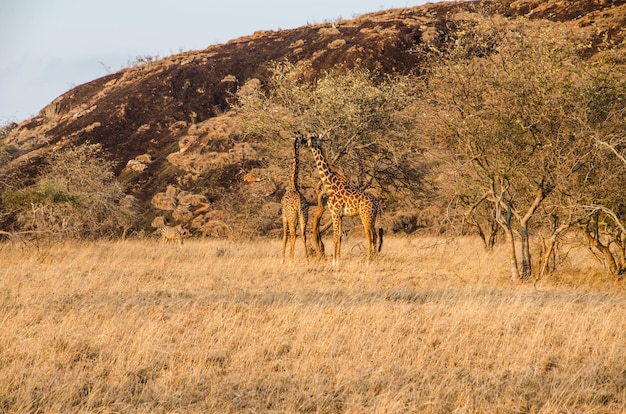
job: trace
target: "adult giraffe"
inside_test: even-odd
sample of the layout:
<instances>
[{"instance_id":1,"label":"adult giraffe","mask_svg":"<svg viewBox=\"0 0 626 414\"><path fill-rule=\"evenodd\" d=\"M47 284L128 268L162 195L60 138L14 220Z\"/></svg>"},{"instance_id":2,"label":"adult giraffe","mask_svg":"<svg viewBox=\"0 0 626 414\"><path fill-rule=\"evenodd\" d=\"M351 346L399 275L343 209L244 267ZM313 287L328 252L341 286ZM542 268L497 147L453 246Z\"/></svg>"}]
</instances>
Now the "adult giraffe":
<instances>
[{"instance_id":1,"label":"adult giraffe","mask_svg":"<svg viewBox=\"0 0 626 414\"><path fill-rule=\"evenodd\" d=\"M359 216L363 225L368 242L367 262L377 258L377 253L381 250L383 241L383 231L382 227L376 231L376 220L381 217L381 210L378 200L373 196L350 185L346 178L334 170L324 153L318 135L303 136L315 159L318 173L328 196L328 201L327 205L330 211L333 225L333 237L334 245L333 266L338 265L341 251L342 221L343 217Z\"/></svg>"},{"instance_id":2,"label":"adult giraffe","mask_svg":"<svg viewBox=\"0 0 626 414\"><path fill-rule=\"evenodd\" d=\"M303 242L305 255L308 259L308 254L306 236L306 227L308 219L308 203L305 197L300 193L298 181L299 165L299 152L301 137L296 137L294 141L294 150L293 169L289 185L281 201L282 207L283 237L283 245L282 256L284 262L287 240L287 233L289 229L290 243L290 258L293 259L295 246L297 222L300 224L301 235Z\"/></svg>"}]
</instances>

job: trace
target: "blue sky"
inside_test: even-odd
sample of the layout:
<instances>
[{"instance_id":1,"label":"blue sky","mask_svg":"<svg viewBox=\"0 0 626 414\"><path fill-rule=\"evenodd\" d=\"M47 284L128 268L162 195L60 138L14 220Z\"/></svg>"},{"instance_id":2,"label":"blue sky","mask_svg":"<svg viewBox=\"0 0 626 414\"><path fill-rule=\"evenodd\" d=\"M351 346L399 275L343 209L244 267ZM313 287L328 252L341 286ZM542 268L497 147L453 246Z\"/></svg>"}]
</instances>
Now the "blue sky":
<instances>
[{"instance_id":1,"label":"blue sky","mask_svg":"<svg viewBox=\"0 0 626 414\"><path fill-rule=\"evenodd\" d=\"M435 1L421 0L318 0L302 3L291 0L171 0L110 0L106 1L88 0L1 0L0 5L0 126L10 121L18 122L35 115L55 98L73 87L126 67L138 57L157 56L161 58L183 51L198 50L261 30L289 29L305 25L350 18L365 13L400 7L410 7Z\"/></svg>"}]
</instances>

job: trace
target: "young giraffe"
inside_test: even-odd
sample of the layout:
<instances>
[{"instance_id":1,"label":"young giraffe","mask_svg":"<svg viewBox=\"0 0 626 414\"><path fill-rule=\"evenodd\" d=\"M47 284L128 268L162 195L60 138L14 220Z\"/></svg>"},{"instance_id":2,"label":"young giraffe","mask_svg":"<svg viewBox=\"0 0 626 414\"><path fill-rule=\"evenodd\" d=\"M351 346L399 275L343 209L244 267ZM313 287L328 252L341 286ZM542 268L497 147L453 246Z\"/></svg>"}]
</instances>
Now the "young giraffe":
<instances>
[{"instance_id":1,"label":"young giraffe","mask_svg":"<svg viewBox=\"0 0 626 414\"><path fill-rule=\"evenodd\" d=\"M308 219L308 203L303 195L299 191L298 177L299 169L299 151L301 138L294 139L294 151L293 170L289 186L286 191L281 201L282 207L283 237L283 245L282 256L284 262L287 239L287 232L289 229L290 241L290 256L292 260L294 256L295 242L297 237L296 232L297 222L299 222L305 255L308 258L307 244L306 239L306 227Z\"/></svg>"},{"instance_id":2,"label":"young giraffe","mask_svg":"<svg viewBox=\"0 0 626 414\"><path fill-rule=\"evenodd\" d=\"M333 265L338 265L340 257L342 229L342 221L343 217L359 216L364 227L368 243L367 261L370 262L372 258L377 259L377 253L381 250L383 241L383 231L381 227L376 233L376 219L381 217L381 208L375 197L350 185L345 177L336 172L325 156L317 135L311 135L304 138L313 154L319 175L328 195L328 208L330 209L333 226L333 236L334 246ZM380 237L378 246L376 244Z\"/></svg>"}]
</instances>

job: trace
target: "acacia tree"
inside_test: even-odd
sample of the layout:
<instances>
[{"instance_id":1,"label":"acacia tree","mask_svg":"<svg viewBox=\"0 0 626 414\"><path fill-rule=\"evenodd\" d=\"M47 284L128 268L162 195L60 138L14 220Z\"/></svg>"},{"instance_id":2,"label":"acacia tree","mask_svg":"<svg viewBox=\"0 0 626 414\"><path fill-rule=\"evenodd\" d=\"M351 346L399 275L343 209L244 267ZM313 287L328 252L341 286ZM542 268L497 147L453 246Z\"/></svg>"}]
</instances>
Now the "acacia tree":
<instances>
[{"instance_id":1,"label":"acacia tree","mask_svg":"<svg viewBox=\"0 0 626 414\"><path fill-rule=\"evenodd\" d=\"M593 248L599 252L610 274L620 278L626 269L626 189L623 183L624 172L626 171L626 89L626 76L616 63L624 59L614 52L599 53L597 63L589 73L590 80L580 95L588 110L577 117L580 121L578 128L586 131L596 146L593 162L594 168L589 170L580 182L581 204L588 218L581 227L583 234Z\"/></svg>"},{"instance_id":2,"label":"acacia tree","mask_svg":"<svg viewBox=\"0 0 626 414\"><path fill-rule=\"evenodd\" d=\"M284 137L294 131L315 132L323 137L325 150L333 163L340 164L342 172L360 189L374 188L384 194L390 204L394 204L401 194L411 199L421 196L425 190L426 165L420 155L422 149L417 141L409 138L415 121L409 109L415 100L414 83L405 77L377 76L366 69L338 70L322 73L311 81L306 80L306 74L310 72L310 68L303 66L296 67L288 62L282 62L271 67L271 75L266 85L249 83L239 91L236 109L244 118L244 128L246 133L268 138ZM273 139L277 154L287 147L281 139Z\"/></svg>"},{"instance_id":3,"label":"acacia tree","mask_svg":"<svg viewBox=\"0 0 626 414\"><path fill-rule=\"evenodd\" d=\"M453 176L450 196L462 201L470 216L474 214L482 203L489 203L493 219L504 233L509 249L511 277L517 280L529 278L533 273L533 261L531 255L531 233L545 222L552 221L550 241L554 242L563 232L588 218L584 205L594 192L580 190L601 175L596 164L598 128L603 122L591 122L590 114L594 109L588 97L599 91L590 72L590 65L578 57L576 42L557 29L544 29L531 22L519 19L514 25L495 20L474 22L450 34L456 40L450 50L429 50L433 65L427 79L428 108L421 109L431 114L426 132L435 136L449 153L450 171ZM543 254L540 268L543 273L548 256Z\"/></svg>"}]
</instances>

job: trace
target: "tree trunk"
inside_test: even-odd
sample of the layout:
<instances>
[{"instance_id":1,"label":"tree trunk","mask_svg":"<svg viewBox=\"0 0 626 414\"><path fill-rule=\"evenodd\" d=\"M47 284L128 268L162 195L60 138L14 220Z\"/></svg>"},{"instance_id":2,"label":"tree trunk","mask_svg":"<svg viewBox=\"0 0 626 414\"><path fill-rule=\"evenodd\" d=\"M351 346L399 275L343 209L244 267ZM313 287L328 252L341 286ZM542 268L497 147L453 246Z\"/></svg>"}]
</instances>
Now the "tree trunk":
<instances>
[{"instance_id":1,"label":"tree trunk","mask_svg":"<svg viewBox=\"0 0 626 414\"><path fill-rule=\"evenodd\" d=\"M509 251L511 278L516 281L521 279L519 271L517 257L513 232L510 226L504 228L505 235L506 241L509 247Z\"/></svg>"},{"instance_id":2,"label":"tree trunk","mask_svg":"<svg viewBox=\"0 0 626 414\"><path fill-rule=\"evenodd\" d=\"M555 261L555 249L556 243L558 239L558 234L553 233L544 246L543 253L541 259L541 264L539 273L537 277L537 280L541 279L547 272L551 272L556 268ZM551 259L553 263L552 269L549 268Z\"/></svg>"},{"instance_id":3,"label":"tree trunk","mask_svg":"<svg viewBox=\"0 0 626 414\"><path fill-rule=\"evenodd\" d=\"M509 252L511 278L516 281L520 279L514 236L511 225L511 219L512 217L510 204L507 207L507 212L506 217L502 217L502 205L500 199L496 204L496 220L503 230L505 234L506 242L508 246Z\"/></svg>"},{"instance_id":4,"label":"tree trunk","mask_svg":"<svg viewBox=\"0 0 626 414\"><path fill-rule=\"evenodd\" d=\"M485 248L489 250L493 249L497 239L497 234L500 227L495 220L490 220L485 226L485 231L476 218L472 217L471 222L477 229L479 236L483 242Z\"/></svg>"},{"instance_id":5,"label":"tree trunk","mask_svg":"<svg viewBox=\"0 0 626 414\"><path fill-rule=\"evenodd\" d=\"M521 247L521 271L520 275L521 279L525 280L529 278L532 274L532 266L530 250L530 245L528 233L528 230L525 222L524 225L520 225Z\"/></svg>"},{"instance_id":6,"label":"tree trunk","mask_svg":"<svg viewBox=\"0 0 626 414\"><path fill-rule=\"evenodd\" d=\"M583 233L587 239L591 246L595 247L602 255L609 269L609 271L614 277L618 277L620 273L615 260L608 246L603 244L600 240L592 235L589 231L585 229Z\"/></svg>"},{"instance_id":7,"label":"tree trunk","mask_svg":"<svg viewBox=\"0 0 626 414\"><path fill-rule=\"evenodd\" d=\"M318 191L317 200L317 208L316 213L313 218L312 225L312 230L313 244L318 258L323 258L325 254L325 248L321 236L320 225L320 221L323 214L325 210L324 203L326 195L323 191Z\"/></svg>"},{"instance_id":8,"label":"tree trunk","mask_svg":"<svg viewBox=\"0 0 626 414\"><path fill-rule=\"evenodd\" d=\"M553 272L556 268L556 247L560 237L574 225L577 221L572 221L572 215L570 215L568 219L562 222L559 221L559 217L555 214L551 214L552 222L552 232L550 237L547 242L547 246L544 242L544 248L541 260L540 272L537 277L537 280L541 279L547 272ZM551 261L552 263L552 269L549 268Z\"/></svg>"},{"instance_id":9,"label":"tree trunk","mask_svg":"<svg viewBox=\"0 0 626 414\"><path fill-rule=\"evenodd\" d=\"M522 267L520 276L522 280L528 280L532 275L532 263L530 249L530 242L528 228L528 224L531 218L534 214L539 206L550 193L552 191L550 186L546 186L542 181L542 184L538 186L536 193L535 198L524 216L520 218L516 212L516 217L518 217L520 226L521 244Z\"/></svg>"}]
</instances>

